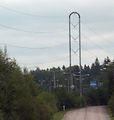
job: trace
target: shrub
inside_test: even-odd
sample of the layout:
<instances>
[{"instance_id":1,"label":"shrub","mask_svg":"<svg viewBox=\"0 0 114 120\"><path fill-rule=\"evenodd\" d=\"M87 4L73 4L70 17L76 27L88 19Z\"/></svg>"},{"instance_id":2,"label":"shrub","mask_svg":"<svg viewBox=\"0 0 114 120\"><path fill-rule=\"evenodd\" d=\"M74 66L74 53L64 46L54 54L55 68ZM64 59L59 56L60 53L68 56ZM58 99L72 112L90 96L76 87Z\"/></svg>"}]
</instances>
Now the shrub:
<instances>
[{"instance_id":1,"label":"shrub","mask_svg":"<svg viewBox=\"0 0 114 120\"><path fill-rule=\"evenodd\" d=\"M108 105L111 111L113 116L114 116L114 96L113 94L109 101Z\"/></svg>"}]
</instances>

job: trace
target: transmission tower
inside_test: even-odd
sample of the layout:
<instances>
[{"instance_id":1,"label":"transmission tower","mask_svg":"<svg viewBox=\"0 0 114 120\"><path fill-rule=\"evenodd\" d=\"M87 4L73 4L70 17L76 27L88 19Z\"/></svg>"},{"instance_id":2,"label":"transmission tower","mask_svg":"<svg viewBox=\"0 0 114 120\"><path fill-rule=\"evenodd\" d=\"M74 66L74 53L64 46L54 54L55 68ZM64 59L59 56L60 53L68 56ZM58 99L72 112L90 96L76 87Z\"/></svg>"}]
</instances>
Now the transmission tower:
<instances>
[{"instance_id":1,"label":"transmission tower","mask_svg":"<svg viewBox=\"0 0 114 120\"><path fill-rule=\"evenodd\" d=\"M82 75L81 70L82 72L81 63L81 29L80 18L80 14L76 12L72 12L69 16L69 67L70 71L69 69L70 78L69 82L67 83L69 83L68 90L72 89L70 90L72 90L73 84L73 80L71 68L72 56L72 49L74 53L80 52L79 53L79 66L80 70L79 74L80 74L79 76L80 80L79 78L80 84L80 96L82 96ZM72 47L75 45L71 43L73 43L73 39L74 41L78 41L78 51L76 47L76 49L75 51Z\"/></svg>"}]
</instances>

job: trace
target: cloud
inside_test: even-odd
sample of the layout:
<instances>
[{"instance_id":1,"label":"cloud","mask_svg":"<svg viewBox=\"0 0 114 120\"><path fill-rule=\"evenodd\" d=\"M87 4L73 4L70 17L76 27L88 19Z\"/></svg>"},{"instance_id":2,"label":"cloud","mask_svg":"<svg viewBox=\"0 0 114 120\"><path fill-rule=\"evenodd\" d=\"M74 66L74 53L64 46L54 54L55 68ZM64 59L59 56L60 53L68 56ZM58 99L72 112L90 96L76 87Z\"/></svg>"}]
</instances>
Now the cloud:
<instances>
[{"instance_id":1,"label":"cloud","mask_svg":"<svg viewBox=\"0 0 114 120\"><path fill-rule=\"evenodd\" d=\"M41 50L18 48L9 45L8 48L9 55L16 58L20 65L24 65L22 63L26 63L25 65L31 67L32 65L29 64L29 62L33 63L33 66L35 66L37 62L42 64L38 65L43 68L54 66L68 65L68 59L62 59L54 62L55 59L65 57L68 52L68 17L71 11L75 11L79 12L81 16L82 48L82 64L88 63L89 64L94 60L96 56L103 60L107 56L113 58L113 41L114 35L113 30L114 23L113 21L114 17L113 12L114 14L114 1L112 0L74 0L0 0L0 4L11 9L7 9L0 6L0 16L1 14L0 24L6 25L12 27L30 32L18 31L11 29L0 27L0 37L1 35L0 42L3 43L7 43L13 45L29 47L33 48L40 47L45 47L50 46L49 50ZM78 64L78 54L73 56L73 64ZM31 32L43 32L45 34L35 34ZM77 43L72 43L75 44L73 49L77 49ZM48 62L51 61L53 62Z\"/></svg>"}]
</instances>

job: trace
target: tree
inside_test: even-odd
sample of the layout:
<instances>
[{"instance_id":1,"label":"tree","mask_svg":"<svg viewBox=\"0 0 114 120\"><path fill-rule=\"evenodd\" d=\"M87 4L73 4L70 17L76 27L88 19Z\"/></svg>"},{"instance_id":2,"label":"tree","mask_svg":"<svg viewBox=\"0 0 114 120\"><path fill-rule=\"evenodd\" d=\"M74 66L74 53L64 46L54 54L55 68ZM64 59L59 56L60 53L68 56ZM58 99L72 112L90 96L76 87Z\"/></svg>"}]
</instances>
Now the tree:
<instances>
[{"instance_id":1,"label":"tree","mask_svg":"<svg viewBox=\"0 0 114 120\"><path fill-rule=\"evenodd\" d=\"M52 116L50 115L51 113L49 109L46 104L42 106L38 100L37 101L37 96L40 94L41 90L35 82L34 84L33 78L30 73L26 72L26 71L23 73L20 68L16 63L16 61L9 58L1 51L0 52L0 120L50 120ZM47 102L48 104L48 101Z\"/></svg>"}]
</instances>

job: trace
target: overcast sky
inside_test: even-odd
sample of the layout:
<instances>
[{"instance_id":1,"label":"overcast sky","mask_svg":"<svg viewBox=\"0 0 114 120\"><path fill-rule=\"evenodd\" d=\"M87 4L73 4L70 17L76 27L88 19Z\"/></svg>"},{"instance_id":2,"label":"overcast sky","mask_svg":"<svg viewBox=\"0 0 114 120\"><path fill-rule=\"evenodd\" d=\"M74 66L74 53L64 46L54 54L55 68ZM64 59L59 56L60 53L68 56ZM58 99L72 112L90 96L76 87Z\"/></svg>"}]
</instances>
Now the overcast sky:
<instances>
[{"instance_id":1,"label":"overcast sky","mask_svg":"<svg viewBox=\"0 0 114 120\"><path fill-rule=\"evenodd\" d=\"M70 13L74 11L78 12L81 16L81 24L82 58L82 65L86 64L90 65L94 61L97 56L102 64L103 59L109 56L112 61L114 58L114 46L113 48L114 40L114 0L0 0L0 46L3 50L4 45L7 45L8 55L12 58L16 58L17 62L22 68L27 67L30 69L34 69L39 66L42 69L60 66L64 65L69 66L68 53L68 17ZM78 52L74 53L78 50L78 40L72 40L72 65L78 64ZM78 18L73 16L72 20L72 24L76 26L76 21ZM77 37L77 30L75 33L75 27L71 26L74 32L71 36Z\"/></svg>"}]
</instances>

